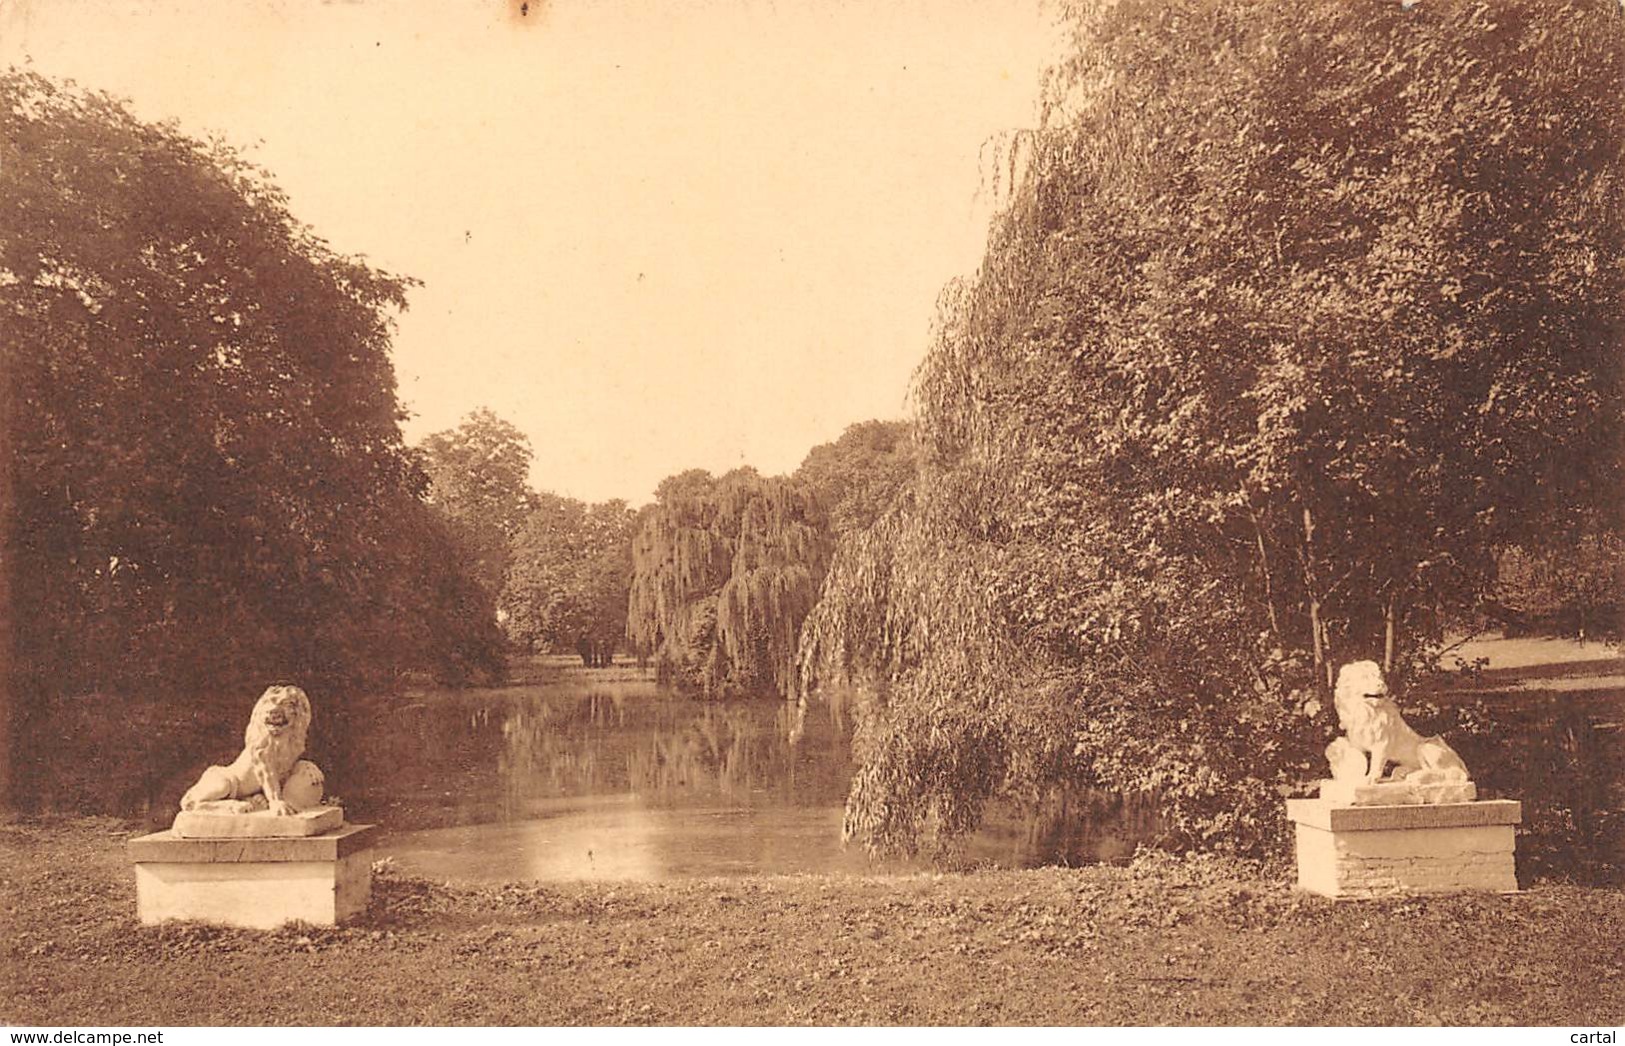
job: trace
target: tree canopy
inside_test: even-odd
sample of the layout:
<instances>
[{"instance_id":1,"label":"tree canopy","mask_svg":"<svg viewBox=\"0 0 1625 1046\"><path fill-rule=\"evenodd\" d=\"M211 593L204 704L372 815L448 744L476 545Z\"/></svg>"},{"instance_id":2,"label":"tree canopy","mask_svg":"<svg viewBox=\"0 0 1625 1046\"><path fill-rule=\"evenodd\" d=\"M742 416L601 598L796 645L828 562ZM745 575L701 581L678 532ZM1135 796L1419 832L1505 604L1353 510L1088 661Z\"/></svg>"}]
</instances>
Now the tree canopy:
<instances>
[{"instance_id":1,"label":"tree canopy","mask_svg":"<svg viewBox=\"0 0 1625 1046\"><path fill-rule=\"evenodd\" d=\"M1073 46L1051 74L1040 129L1011 139L1007 206L995 220L980 272L945 291L936 341L916 380L923 463L909 498L839 548L803 650L809 680L858 680L871 692L847 830L877 847L912 847L930 825L952 834L975 823L983 799L1073 782L1162 795L1170 839L1182 845L1262 846L1270 839L1279 792L1308 777L1331 725L1318 693L1337 662L1376 656L1401 676L1426 658L1446 609L1472 604L1493 581L1496 549L1536 532L1602 514L1618 525L1621 484L1621 314L1625 35L1616 4L1600 2L1369 6L1128 0L1072 8Z\"/></svg>"},{"instance_id":2,"label":"tree canopy","mask_svg":"<svg viewBox=\"0 0 1625 1046\"><path fill-rule=\"evenodd\" d=\"M654 658L663 673L714 698L769 692L788 686L801 622L813 603L829 549L826 515L807 489L784 477L765 478L747 467L715 478L697 469L663 480L655 503L644 510L633 543L633 573L627 623L627 633L640 653Z\"/></svg>"},{"instance_id":3,"label":"tree canopy","mask_svg":"<svg viewBox=\"0 0 1625 1046\"><path fill-rule=\"evenodd\" d=\"M913 474L913 444L906 423L872 421L850 426L837 441L813 449L797 472L788 477L763 477L750 468L715 477L696 469L670 477L658 487L656 503L643 511L634 543L628 633L639 650L654 657L665 672L708 695L795 694L798 678L795 666L803 622L816 601L837 534L869 525Z\"/></svg>"},{"instance_id":4,"label":"tree canopy","mask_svg":"<svg viewBox=\"0 0 1625 1046\"><path fill-rule=\"evenodd\" d=\"M870 420L849 426L836 441L812 448L793 476L810 487L815 497L828 508L832 528L838 533L867 528L886 510L913 477L916 465L911 425L907 422Z\"/></svg>"},{"instance_id":5,"label":"tree canopy","mask_svg":"<svg viewBox=\"0 0 1625 1046\"><path fill-rule=\"evenodd\" d=\"M525 434L487 408L472 411L455 429L441 431L424 438L418 449L429 479L428 500L449 521L476 576L495 600L502 589L511 554L510 547L536 503L527 478L533 454Z\"/></svg>"},{"instance_id":6,"label":"tree canopy","mask_svg":"<svg viewBox=\"0 0 1625 1046\"><path fill-rule=\"evenodd\" d=\"M621 500L592 505L544 492L534 497L535 505L511 543L511 563L500 604L507 615L505 627L510 639L524 648L579 652L592 664L607 665L625 636L632 567L631 545L637 515Z\"/></svg>"},{"instance_id":7,"label":"tree canopy","mask_svg":"<svg viewBox=\"0 0 1625 1046\"><path fill-rule=\"evenodd\" d=\"M137 121L120 102L23 71L0 74L0 380L4 380L8 476L6 568L13 601L30 609L13 622L14 679L23 697L90 691L222 692L278 674L329 685L426 665L433 651L407 641L409 632L490 636L476 621L461 633L437 626L459 611L408 587L420 573L419 546L399 536L411 532L425 480L403 443L388 341L412 282L338 253L294 217L272 179L228 146Z\"/></svg>"}]
</instances>

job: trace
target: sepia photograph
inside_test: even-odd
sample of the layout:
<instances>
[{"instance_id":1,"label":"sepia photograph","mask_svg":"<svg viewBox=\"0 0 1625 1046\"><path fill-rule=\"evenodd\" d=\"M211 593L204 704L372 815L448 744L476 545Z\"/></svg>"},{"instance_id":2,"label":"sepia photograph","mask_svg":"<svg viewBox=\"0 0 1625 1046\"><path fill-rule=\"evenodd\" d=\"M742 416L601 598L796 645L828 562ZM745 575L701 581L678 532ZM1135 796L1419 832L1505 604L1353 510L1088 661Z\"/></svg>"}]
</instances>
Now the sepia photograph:
<instances>
[{"instance_id":1,"label":"sepia photograph","mask_svg":"<svg viewBox=\"0 0 1625 1046\"><path fill-rule=\"evenodd\" d=\"M761 1028L1102 1029L1342 1029L1547 1029L1538 1042L1613 1044L1625 1012L1625 0L0 0L0 1019L14 1043L185 1045L213 1029Z\"/></svg>"}]
</instances>

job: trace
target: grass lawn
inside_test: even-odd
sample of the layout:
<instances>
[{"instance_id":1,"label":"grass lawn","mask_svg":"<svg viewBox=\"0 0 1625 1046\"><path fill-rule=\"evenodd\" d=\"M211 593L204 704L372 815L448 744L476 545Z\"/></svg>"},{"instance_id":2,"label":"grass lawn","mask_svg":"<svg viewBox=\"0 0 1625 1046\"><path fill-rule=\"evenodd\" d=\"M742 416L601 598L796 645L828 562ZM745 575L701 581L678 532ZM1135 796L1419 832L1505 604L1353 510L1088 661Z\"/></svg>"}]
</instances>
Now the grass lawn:
<instances>
[{"instance_id":1,"label":"grass lawn","mask_svg":"<svg viewBox=\"0 0 1625 1046\"><path fill-rule=\"evenodd\" d=\"M0 824L0 892L3 908L0 1022L29 1025L360 1024L1508 1024L1612 1026L1625 1022L1625 892L1541 882L1522 894L1337 904L1293 893L1284 870L1214 859L1144 859L1132 866L893 877L771 877L646 884L439 885L379 872L368 918L353 927L252 932L182 924L135 926L133 882L123 843L136 827L121 821L40 819Z\"/></svg>"}]
</instances>

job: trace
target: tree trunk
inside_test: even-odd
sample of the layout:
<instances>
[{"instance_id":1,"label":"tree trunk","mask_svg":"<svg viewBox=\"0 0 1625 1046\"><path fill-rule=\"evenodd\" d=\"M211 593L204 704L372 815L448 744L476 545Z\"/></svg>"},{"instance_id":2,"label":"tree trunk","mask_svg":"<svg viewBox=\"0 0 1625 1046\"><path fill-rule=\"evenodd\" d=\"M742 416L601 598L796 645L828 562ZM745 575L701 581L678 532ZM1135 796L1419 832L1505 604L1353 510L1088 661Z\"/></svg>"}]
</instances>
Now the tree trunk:
<instances>
[{"instance_id":1,"label":"tree trunk","mask_svg":"<svg viewBox=\"0 0 1625 1046\"><path fill-rule=\"evenodd\" d=\"M13 799L13 735L15 714L20 703L15 700L15 688L19 674L16 670L16 636L12 612L11 581L16 559L11 539L15 521L13 517L16 504L11 487L15 454L12 439L12 381L5 375L15 371L8 361L0 378L0 813L15 810Z\"/></svg>"},{"instance_id":2,"label":"tree trunk","mask_svg":"<svg viewBox=\"0 0 1625 1046\"><path fill-rule=\"evenodd\" d=\"M1391 677L1394 666L1396 650L1397 618L1397 597L1391 590L1384 603L1384 644L1383 671L1385 677Z\"/></svg>"},{"instance_id":3,"label":"tree trunk","mask_svg":"<svg viewBox=\"0 0 1625 1046\"><path fill-rule=\"evenodd\" d=\"M1310 618L1314 663L1317 676L1329 690L1332 685L1332 671L1320 596L1313 543L1315 526L1310 508L1306 504L1302 512L1304 543L1302 561Z\"/></svg>"},{"instance_id":4,"label":"tree trunk","mask_svg":"<svg viewBox=\"0 0 1625 1046\"><path fill-rule=\"evenodd\" d=\"M1272 574L1261 525L1256 511L1249 510L1254 529L1260 569L1264 586L1265 604L1272 632L1279 644L1283 640L1274 599Z\"/></svg>"},{"instance_id":5,"label":"tree trunk","mask_svg":"<svg viewBox=\"0 0 1625 1046\"><path fill-rule=\"evenodd\" d=\"M11 576L16 569L16 547L13 541L16 524L16 501L11 490L12 462L16 460L16 448L11 437L11 421L18 413L12 396L16 386L16 364L4 355L11 349L0 349L0 813L16 809L15 799L21 792L12 779L16 769L11 760L14 733L23 703L17 695L22 673L18 669L15 617L11 616Z\"/></svg>"},{"instance_id":6,"label":"tree trunk","mask_svg":"<svg viewBox=\"0 0 1625 1046\"><path fill-rule=\"evenodd\" d=\"M1313 642L1313 656L1317 676L1327 688L1332 687L1332 671L1329 661L1323 622L1321 616L1321 604L1318 596L1310 596L1309 601L1309 609Z\"/></svg>"}]
</instances>

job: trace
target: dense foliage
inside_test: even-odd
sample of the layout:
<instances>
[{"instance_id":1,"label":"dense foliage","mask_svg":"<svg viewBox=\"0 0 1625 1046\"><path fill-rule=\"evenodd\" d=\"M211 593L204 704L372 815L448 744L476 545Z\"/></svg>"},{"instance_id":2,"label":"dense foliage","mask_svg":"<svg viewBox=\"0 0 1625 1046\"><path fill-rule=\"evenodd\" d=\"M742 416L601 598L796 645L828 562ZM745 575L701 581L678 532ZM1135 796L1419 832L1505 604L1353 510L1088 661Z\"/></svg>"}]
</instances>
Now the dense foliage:
<instances>
[{"instance_id":1,"label":"dense foliage","mask_svg":"<svg viewBox=\"0 0 1625 1046\"><path fill-rule=\"evenodd\" d=\"M502 590L511 557L510 547L536 502L527 480L533 455L526 435L488 409L479 409L466 416L455 429L432 433L417 447L429 479L428 500L445 520L458 543L461 557L494 601Z\"/></svg>"},{"instance_id":2,"label":"dense foliage","mask_svg":"<svg viewBox=\"0 0 1625 1046\"><path fill-rule=\"evenodd\" d=\"M526 650L577 651L588 666L608 666L625 637L629 591L632 574L632 537L637 515L618 499L593 505L543 492L533 498L535 505L510 544L511 561L500 603L506 615L504 627L511 641Z\"/></svg>"},{"instance_id":3,"label":"dense foliage","mask_svg":"<svg viewBox=\"0 0 1625 1046\"><path fill-rule=\"evenodd\" d=\"M913 478L916 462L911 426L907 422L873 420L850 425L836 441L813 448L793 475L796 480L808 486L819 501L827 507L831 527L838 535L872 526Z\"/></svg>"},{"instance_id":4,"label":"dense foliage","mask_svg":"<svg viewBox=\"0 0 1625 1046\"><path fill-rule=\"evenodd\" d=\"M641 656L652 656L662 673L713 698L781 691L791 678L800 625L815 600L831 544L825 511L805 486L785 477L764 477L746 467L717 478L697 469L668 478L657 488L657 502L644 510L633 543L633 570L627 626L628 635Z\"/></svg>"},{"instance_id":5,"label":"dense foliage","mask_svg":"<svg viewBox=\"0 0 1625 1046\"><path fill-rule=\"evenodd\" d=\"M1079 784L1160 795L1171 845L1264 848L1278 830L1279 794L1314 775L1333 722L1319 695L1337 663L1367 656L1387 662L1400 680L1436 640L1442 611L1474 603L1493 581L1497 550L1583 516L1619 528L1621 376L1625 27L1613 2L1379 5L1125 0L1074 8L1071 55L1053 71L1040 129L1011 139L1009 195L976 278L945 292L938 337L917 379L923 464L910 498L841 546L807 633L802 667L810 680L856 680L869 695L847 829L873 846L910 848L933 828L950 836L974 824L987 797Z\"/></svg>"},{"instance_id":6,"label":"dense foliage","mask_svg":"<svg viewBox=\"0 0 1625 1046\"><path fill-rule=\"evenodd\" d=\"M633 576L626 629L637 650L654 658L664 674L711 697L794 693L799 678L795 667L802 623L816 601L836 535L870 524L913 474L914 450L906 423L872 421L851 426L838 441L814 449L794 475L766 478L747 468L716 477L696 469L667 478L657 490L657 502L643 510L633 547Z\"/></svg>"},{"instance_id":7,"label":"dense foliage","mask_svg":"<svg viewBox=\"0 0 1625 1046\"><path fill-rule=\"evenodd\" d=\"M467 580L447 571L444 533L420 500L425 479L403 444L389 348L393 314L405 307L409 282L337 253L289 213L282 191L231 148L137 121L120 102L16 71L0 75L0 378L4 383L6 572L16 613L9 632L11 683L25 714L51 694L151 692L230 695L279 675L327 690L415 668L458 674L467 663L489 659L496 626L470 608Z\"/></svg>"}]
</instances>

